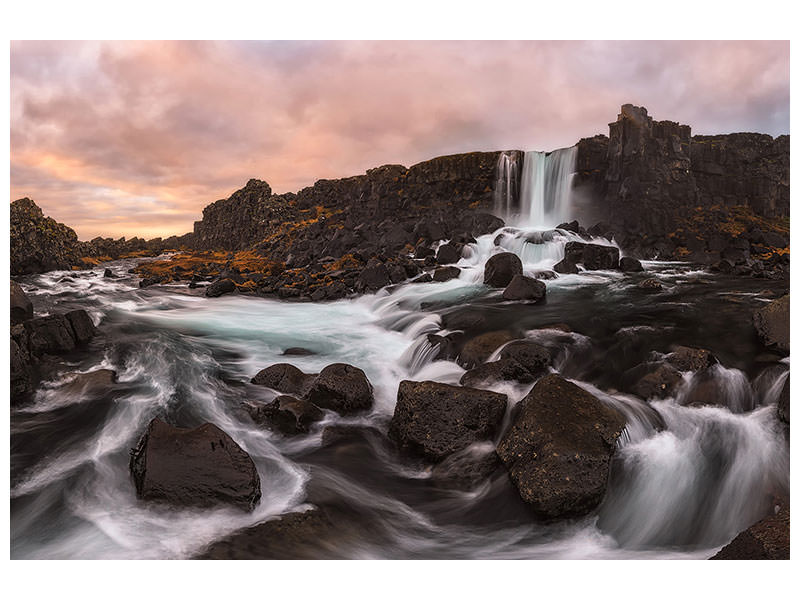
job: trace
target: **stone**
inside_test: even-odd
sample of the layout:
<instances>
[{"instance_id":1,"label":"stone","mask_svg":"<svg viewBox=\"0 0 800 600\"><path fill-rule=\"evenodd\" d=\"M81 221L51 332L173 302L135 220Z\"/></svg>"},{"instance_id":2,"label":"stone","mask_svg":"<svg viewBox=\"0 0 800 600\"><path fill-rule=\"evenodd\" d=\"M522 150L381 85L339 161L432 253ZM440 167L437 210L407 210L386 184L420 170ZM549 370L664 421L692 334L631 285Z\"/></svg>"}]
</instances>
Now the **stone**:
<instances>
[{"instance_id":1,"label":"stone","mask_svg":"<svg viewBox=\"0 0 800 600\"><path fill-rule=\"evenodd\" d=\"M461 270L457 267L453 266L446 267L442 267L438 268L434 271L433 277L433 281L442 282L458 278L460 275Z\"/></svg>"},{"instance_id":2,"label":"stone","mask_svg":"<svg viewBox=\"0 0 800 600\"><path fill-rule=\"evenodd\" d=\"M674 367L681 371L696 371L707 368L718 362L711 352L705 349L701 349L682 346L676 346L671 353L666 356L666 360Z\"/></svg>"},{"instance_id":3,"label":"stone","mask_svg":"<svg viewBox=\"0 0 800 600\"><path fill-rule=\"evenodd\" d=\"M668 363L644 364L645 374L634 384L631 391L642 399L663 398L674 396L678 388L682 384L683 379L678 370Z\"/></svg>"},{"instance_id":4,"label":"stone","mask_svg":"<svg viewBox=\"0 0 800 600\"><path fill-rule=\"evenodd\" d=\"M499 330L482 334L471 339L464 345L458 358L458 363L465 368L470 369L483 363L502 345L514 339L512 333L506 330Z\"/></svg>"},{"instance_id":5,"label":"stone","mask_svg":"<svg viewBox=\"0 0 800 600\"><path fill-rule=\"evenodd\" d=\"M662 285L658 279L652 278L648 278L638 283L637 286L639 289L647 291L658 291L662 289Z\"/></svg>"},{"instance_id":6,"label":"stone","mask_svg":"<svg viewBox=\"0 0 800 600\"><path fill-rule=\"evenodd\" d=\"M436 260L438 264L443 265L452 264L458 262L461 257L461 246L453 242L449 242L442 245L438 248L436 255Z\"/></svg>"},{"instance_id":7,"label":"stone","mask_svg":"<svg viewBox=\"0 0 800 600\"><path fill-rule=\"evenodd\" d=\"M103 277L106 278L118 278L118 276L114 274L112 270L110 268L106 268L104 271Z\"/></svg>"},{"instance_id":8,"label":"stone","mask_svg":"<svg viewBox=\"0 0 800 600\"><path fill-rule=\"evenodd\" d=\"M756 329L763 343L769 347L774 347L783 352L788 353L790 346L789 314L790 310L789 294L786 295L770 303L754 312L753 321Z\"/></svg>"},{"instance_id":9,"label":"stone","mask_svg":"<svg viewBox=\"0 0 800 600\"><path fill-rule=\"evenodd\" d=\"M553 266L553 270L557 273L564 274L577 274L579 271L575 263L565 258L560 261Z\"/></svg>"},{"instance_id":10,"label":"stone","mask_svg":"<svg viewBox=\"0 0 800 600\"><path fill-rule=\"evenodd\" d=\"M790 508L788 499L780 499L777 513L767 516L737 535L734 539L710 559L714 560L790 560Z\"/></svg>"},{"instance_id":11,"label":"stone","mask_svg":"<svg viewBox=\"0 0 800 600\"><path fill-rule=\"evenodd\" d=\"M522 263L519 257L515 254L508 252L503 252L492 256L486 261L484 272L484 284L494 287L505 287L510 283L514 276L522 274Z\"/></svg>"},{"instance_id":12,"label":"stone","mask_svg":"<svg viewBox=\"0 0 800 600\"><path fill-rule=\"evenodd\" d=\"M492 439L502 420L508 399L504 394L428 381L419 382L402 381L399 386L395 410L389 426L389 437L405 452L433 462L439 462L449 455L478 442Z\"/></svg>"},{"instance_id":13,"label":"stone","mask_svg":"<svg viewBox=\"0 0 800 600\"><path fill-rule=\"evenodd\" d=\"M96 333L96 329L91 319L86 311L82 309L66 312L65 317L69 323L72 329L76 345L81 345L85 344L93 338Z\"/></svg>"},{"instance_id":14,"label":"stone","mask_svg":"<svg viewBox=\"0 0 800 600\"><path fill-rule=\"evenodd\" d=\"M235 282L227 277L226 279L222 279L211 284L206 289L204 294L208 297L215 298L227 294L235 292L237 288Z\"/></svg>"},{"instance_id":15,"label":"stone","mask_svg":"<svg viewBox=\"0 0 800 600\"><path fill-rule=\"evenodd\" d=\"M321 408L329 409L344 415L351 414L370 409L374 398L372 386L364 372L360 369L351 365L342 363L335 363L325 367L319 374L306 395L306 399Z\"/></svg>"},{"instance_id":16,"label":"stone","mask_svg":"<svg viewBox=\"0 0 800 600\"><path fill-rule=\"evenodd\" d=\"M545 347L539 344L529 340L516 340L509 343L504 346L500 353L500 358L515 361L534 375L538 376L546 372L551 362L551 356L549 350Z\"/></svg>"},{"instance_id":17,"label":"stone","mask_svg":"<svg viewBox=\"0 0 800 600\"><path fill-rule=\"evenodd\" d=\"M282 355L289 356L303 356L314 355L317 353L306 348L298 347L290 347L283 351Z\"/></svg>"},{"instance_id":18,"label":"stone","mask_svg":"<svg viewBox=\"0 0 800 600\"><path fill-rule=\"evenodd\" d=\"M137 497L142 500L169 504L178 507L212 507L222 504L228 504L250 512L261 498L261 482L254 463L249 455L227 434L214 424L206 423L194 429L183 429L174 427L155 417L149 424L136 448L131 451L130 468L135 484Z\"/></svg>"},{"instance_id":19,"label":"stone","mask_svg":"<svg viewBox=\"0 0 800 600\"><path fill-rule=\"evenodd\" d=\"M19 284L11 280L10 285L10 304L11 324L12 326L23 322L29 319L33 318L33 304L24 292Z\"/></svg>"},{"instance_id":20,"label":"stone","mask_svg":"<svg viewBox=\"0 0 800 600\"><path fill-rule=\"evenodd\" d=\"M536 303L544 300L546 293L547 286L543 282L524 275L515 275L505 289L502 295L503 299L513 301L524 301Z\"/></svg>"},{"instance_id":21,"label":"stone","mask_svg":"<svg viewBox=\"0 0 800 600\"><path fill-rule=\"evenodd\" d=\"M255 422L264 425L287 435L293 435L307 433L313 424L322 420L324 416L323 411L310 402L286 395L281 395L269 404L261 404L247 403L245 407Z\"/></svg>"},{"instance_id":22,"label":"stone","mask_svg":"<svg viewBox=\"0 0 800 600\"><path fill-rule=\"evenodd\" d=\"M24 324L28 337L30 351L35 355L50 354L62 354L73 350L76 345L73 329L68 319L62 313L28 320Z\"/></svg>"},{"instance_id":23,"label":"stone","mask_svg":"<svg viewBox=\"0 0 800 600\"><path fill-rule=\"evenodd\" d=\"M581 388L557 375L548 375L540 379L519 405L513 423L498 443L497 452L524 501L531 505L534 512L545 519L583 516L597 507L604 497L617 440L626 424L624 416Z\"/></svg>"},{"instance_id":24,"label":"stone","mask_svg":"<svg viewBox=\"0 0 800 600\"><path fill-rule=\"evenodd\" d=\"M377 262L366 267L360 274L358 281L366 290L372 291L376 291L384 287L390 283L390 277L388 269L384 263Z\"/></svg>"},{"instance_id":25,"label":"stone","mask_svg":"<svg viewBox=\"0 0 800 600\"><path fill-rule=\"evenodd\" d=\"M251 383L258 385L265 386L285 394L300 396L305 395L311 387L317 375L315 374L306 374L293 365L286 363L278 363L261 370L251 379Z\"/></svg>"},{"instance_id":26,"label":"stone","mask_svg":"<svg viewBox=\"0 0 800 600\"><path fill-rule=\"evenodd\" d=\"M486 384L490 385L499 381L516 381L522 383L532 383L535 379L535 374L530 371L515 361L508 359L501 359L497 361L481 364L465 372L458 383L463 386L479 388Z\"/></svg>"},{"instance_id":27,"label":"stone","mask_svg":"<svg viewBox=\"0 0 800 600\"><path fill-rule=\"evenodd\" d=\"M640 272L644 270L642 264L638 259L629 256L625 256L620 259L619 264L619 268L624 272Z\"/></svg>"}]
</instances>

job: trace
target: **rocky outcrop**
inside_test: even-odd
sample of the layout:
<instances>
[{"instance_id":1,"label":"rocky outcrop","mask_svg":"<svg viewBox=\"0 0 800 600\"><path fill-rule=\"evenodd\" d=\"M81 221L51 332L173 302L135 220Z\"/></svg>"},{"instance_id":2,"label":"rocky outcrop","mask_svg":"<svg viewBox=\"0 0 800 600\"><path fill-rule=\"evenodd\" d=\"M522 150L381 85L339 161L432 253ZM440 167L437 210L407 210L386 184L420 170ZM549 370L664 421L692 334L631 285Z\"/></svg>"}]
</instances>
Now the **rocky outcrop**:
<instances>
[{"instance_id":1,"label":"rocky outcrop","mask_svg":"<svg viewBox=\"0 0 800 600\"><path fill-rule=\"evenodd\" d=\"M587 514L599 504L604 496L617 439L625 426L625 419L620 413L604 404L591 394L557 375L548 375L541 379L516 409L516 418L497 446L497 452L522 498L541 516L547 519Z\"/></svg>"},{"instance_id":2,"label":"rocky outcrop","mask_svg":"<svg viewBox=\"0 0 800 600\"><path fill-rule=\"evenodd\" d=\"M760 337L765 345L774 347L782 352L788 353L790 345L789 313L790 309L789 293L755 312L753 318L754 325Z\"/></svg>"},{"instance_id":3,"label":"rocky outcrop","mask_svg":"<svg viewBox=\"0 0 800 600\"><path fill-rule=\"evenodd\" d=\"M135 449L131 451L130 470L135 484L137 497L143 500L164 503L179 507L212 507L222 504L231 505L248 511L253 509L261 497L261 482L254 463L250 457L230 436L213 424L207 423L193 429L183 429L172 426L155 417L150 423Z\"/></svg>"},{"instance_id":4,"label":"rocky outcrop","mask_svg":"<svg viewBox=\"0 0 800 600\"><path fill-rule=\"evenodd\" d=\"M30 300L19 285L12 280L10 283L10 317L12 326L23 322L33 317L33 306Z\"/></svg>"},{"instance_id":5,"label":"rocky outcrop","mask_svg":"<svg viewBox=\"0 0 800 600\"><path fill-rule=\"evenodd\" d=\"M420 382L402 381L399 386L395 410L389 426L388 436L405 452L435 462L441 461L446 457L475 443L492 439L505 413L507 398L504 394L428 381Z\"/></svg>"},{"instance_id":6,"label":"rocky outcrop","mask_svg":"<svg viewBox=\"0 0 800 600\"><path fill-rule=\"evenodd\" d=\"M766 517L739 534L716 554L710 559L723 560L790 560L790 509L788 499L780 501L777 513Z\"/></svg>"},{"instance_id":7,"label":"rocky outcrop","mask_svg":"<svg viewBox=\"0 0 800 600\"><path fill-rule=\"evenodd\" d=\"M68 269L78 261L78 239L74 230L44 215L41 209L29 198L22 198L11 203L10 212L10 263L12 276L44 272L52 270Z\"/></svg>"}]
</instances>

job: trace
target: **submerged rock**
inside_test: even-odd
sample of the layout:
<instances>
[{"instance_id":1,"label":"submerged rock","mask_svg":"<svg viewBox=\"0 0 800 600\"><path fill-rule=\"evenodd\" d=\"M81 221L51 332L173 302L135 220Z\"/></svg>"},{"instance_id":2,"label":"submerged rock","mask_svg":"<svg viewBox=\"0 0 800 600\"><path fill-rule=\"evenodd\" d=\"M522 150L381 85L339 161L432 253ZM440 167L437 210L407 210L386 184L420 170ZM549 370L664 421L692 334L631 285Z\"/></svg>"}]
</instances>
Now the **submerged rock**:
<instances>
[{"instance_id":1,"label":"submerged rock","mask_svg":"<svg viewBox=\"0 0 800 600\"><path fill-rule=\"evenodd\" d=\"M268 387L277 391L287 394L299 396L305 395L311 387L317 374L306 374L293 365L286 363L278 363L261 370L251 379L251 383Z\"/></svg>"},{"instance_id":2,"label":"submerged rock","mask_svg":"<svg viewBox=\"0 0 800 600\"><path fill-rule=\"evenodd\" d=\"M486 261L484 272L484 284L494 287L504 287L508 285L515 275L521 275L523 271L521 259L515 254L508 252L503 252L492 256Z\"/></svg>"},{"instance_id":3,"label":"submerged rock","mask_svg":"<svg viewBox=\"0 0 800 600\"><path fill-rule=\"evenodd\" d=\"M471 446L460 452L452 454L439 463L435 465L431 473L431 481L439 487L448 489L471 490L491 476L500 466L500 461L491 444L485 443Z\"/></svg>"},{"instance_id":4,"label":"submerged rock","mask_svg":"<svg viewBox=\"0 0 800 600\"><path fill-rule=\"evenodd\" d=\"M161 502L180 507L210 507L221 504L229 504L248 511L253 509L261 497L261 484L257 470L251 458L230 436L213 424L207 423L193 429L183 429L171 426L160 419L156 418L151 421L137 446L131 453L130 468L136 488L137 497L143 500Z\"/></svg>"},{"instance_id":5,"label":"submerged rock","mask_svg":"<svg viewBox=\"0 0 800 600\"><path fill-rule=\"evenodd\" d=\"M432 277L433 281L442 282L457 278L459 277L461 271L458 267L452 266L448 266L446 267L441 267L436 269Z\"/></svg>"},{"instance_id":6,"label":"submerged rock","mask_svg":"<svg viewBox=\"0 0 800 600\"><path fill-rule=\"evenodd\" d=\"M29 319L33 318L33 307L32 303L22 289L21 286L12 280L10 283L10 311L11 325L19 324Z\"/></svg>"},{"instance_id":7,"label":"submerged rock","mask_svg":"<svg viewBox=\"0 0 800 600\"><path fill-rule=\"evenodd\" d=\"M259 404L247 403L245 407L255 422L288 435L307 433L313 424L323 419L324 413L317 406L310 402L286 395L281 395L269 404Z\"/></svg>"},{"instance_id":8,"label":"submerged rock","mask_svg":"<svg viewBox=\"0 0 800 600\"><path fill-rule=\"evenodd\" d=\"M789 294L771 302L754 313L753 319L755 327L764 344L768 346L775 346L778 350L788 353L790 345L789 313L790 309Z\"/></svg>"},{"instance_id":9,"label":"submerged rock","mask_svg":"<svg viewBox=\"0 0 800 600\"><path fill-rule=\"evenodd\" d=\"M351 414L371 408L373 401L373 388L365 374L361 369L344 363L335 363L325 367L315 379L305 398L319 407L333 410L343 415Z\"/></svg>"},{"instance_id":10,"label":"submerged rock","mask_svg":"<svg viewBox=\"0 0 800 600\"><path fill-rule=\"evenodd\" d=\"M503 299L507 300L520 301L539 302L545 298L547 286L542 282L536 279L519 274L514 276L502 294Z\"/></svg>"},{"instance_id":11,"label":"submerged rock","mask_svg":"<svg viewBox=\"0 0 800 600\"><path fill-rule=\"evenodd\" d=\"M399 386L395 411L389 426L389 437L404 451L435 462L476 442L490 440L494 435L502 420L508 399L504 394L428 381L419 382L402 381Z\"/></svg>"},{"instance_id":12,"label":"submerged rock","mask_svg":"<svg viewBox=\"0 0 800 600\"><path fill-rule=\"evenodd\" d=\"M557 375L547 375L539 381L519 405L513 424L498 444L497 452L522 498L543 518L555 518L584 515L594 509L602 500L606 490L612 456L616 447L616 441L625 426L625 419L620 413L581 388Z\"/></svg>"}]
</instances>

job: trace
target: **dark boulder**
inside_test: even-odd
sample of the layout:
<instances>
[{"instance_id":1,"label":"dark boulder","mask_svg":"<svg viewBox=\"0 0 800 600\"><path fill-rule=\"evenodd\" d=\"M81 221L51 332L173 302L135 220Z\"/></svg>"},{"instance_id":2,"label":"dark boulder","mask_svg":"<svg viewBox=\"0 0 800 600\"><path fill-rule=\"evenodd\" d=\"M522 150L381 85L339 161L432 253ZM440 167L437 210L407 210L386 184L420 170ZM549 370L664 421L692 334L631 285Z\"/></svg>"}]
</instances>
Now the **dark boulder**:
<instances>
[{"instance_id":1,"label":"dark boulder","mask_svg":"<svg viewBox=\"0 0 800 600\"><path fill-rule=\"evenodd\" d=\"M424 273L412 280L412 283L425 283L432 282L433 280L432 276L428 273Z\"/></svg>"},{"instance_id":2,"label":"dark boulder","mask_svg":"<svg viewBox=\"0 0 800 600\"><path fill-rule=\"evenodd\" d=\"M777 513L766 517L740 533L728 544L721 549L718 553L711 557L712 560L790 560L790 508L788 499L780 500Z\"/></svg>"},{"instance_id":3,"label":"dark boulder","mask_svg":"<svg viewBox=\"0 0 800 600\"><path fill-rule=\"evenodd\" d=\"M522 498L541 516L549 519L587 514L601 502L605 493L616 442L626 423L621 414L581 388L557 375L548 375L541 379L519 405L513 424L498 444L497 452Z\"/></svg>"},{"instance_id":4,"label":"dark boulder","mask_svg":"<svg viewBox=\"0 0 800 600\"><path fill-rule=\"evenodd\" d=\"M106 278L117 278L119 277L115 274L114 274L112 270L108 268L107 267L104 271L103 277Z\"/></svg>"},{"instance_id":5,"label":"dark boulder","mask_svg":"<svg viewBox=\"0 0 800 600\"><path fill-rule=\"evenodd\" d=\"M278 363L261 370L251 379L251 383L268 387L277 391L287 394L301 396L307 393L316 378L316 374L306 374L293 365L286 363Z\"/></svg>"},{"instance_id":6,"label":"dark boulder","mask_svg":"<svg viewBox=\"0 0 800 600\"><path fill-rule=\"evenodd\" d=\"M71 326L76 345L81 345L86 343L92 339L96 333L96 329L91 319L84 309L79 309L65 313L65 317Z\"/></svg>"},{"instance_id":7,"label":"dark boulder","mask_svg":"<svg viewBox=\"0 0 800 600\"><path fill-rule=\"evenodd\" d=\"M138 498L148 501L162 502L180 507L192 506L210 507L222 504L229 504L248 511L253 509L261 497L261 486L259 476L252 459L230 436L213 424L207 423L193 429L183 429L171 426L160 419L156 418L151 421L136 448L131 451L130 468L134 481Z\"/></svg>"},{"instance_id":8,"label":"dark boulder","mask_svg":"<svg viewBox=\"0 0 800 600\"><path fill-rule=\"evenodd\" d=\"M494 351L504 344L514 339L512 334L508 331L503 330L499 331L488 332L470 339L463 347L457 362L465 368L472 368L483 363L490 358Z\"/></svg>"},{"instance_id":9,"label":"dark boulder","mask_svg":"<svg viewBox=\"0 0 800 600\"><path fill-rule=\"evenodd\" d=\"M374 399L372 386L362 369L343 363L335 363L325 367L316 378L306 396L307 400L320 407L333 410L343 415L351 414L371 408Z\"/></svg>"},{"instance_id":10,"label":"dark boulder","mask_svg":"<svg viewBox=\"0 0 800 600\"><path fill-rule=\"evenodd\" d=\"M420 382L402 381L399 387L394 414L389 426L389 437L404 451L436 462L476 442L490 440L494 435L502 420L506 408L507 396L493 392L449 385L430 381Z\"/></svg>"},{"instance_id":11,"label":"dark boulder","mask_svg":"<svg viewBox=\"0 0 800 600\"><path fill-rule=\"evenodd\" d=\"M236 285L234 281L228 278L214 282L205 289L205 295L212 298L219 297L225 294L236 292Z\"/></svg>"},{"instance_id":12,"label":"dark boulder","mask_svg":"<svg viewBox=\"0 0 800 600\"><path fill-rule=\"evenodd\" d=\"M385 264L378 261L370 260L370 264L359 273L358 283L360 288L372 291L376 291L384 287L390 283L390 276L389 271Z\"/></svg>"},{"instance_id":13,"label":"dark boulder","mask_svg":"<svg viewBox=\"0 0 800 600\"><path fill-rule=\"evenodd\" d=\"M564 274L577 274L579 271L575 263L568 259L564 258L553 266L553 270L557 273Z\"/></svg>"},{"instance_id":14,"label":"dark boulder","mask_svg":"<svg viewBox=\"0 0 800 600\"><path fill-rule=\"evenodd\" d=\"M282 394L269 404L261 404L247 403L245 406L254 422L288 435L307 433L313 424L323 419L324 415L323 411L310 402Z\"/></svg>"},{"instance_id":15,"label":"dark boulder","mask_svg":"<svg viewBox=\"0 0 800 600\"><path fill-rule=\"evenodd\" d=\"M520 258L515 254L508 252L503 252L492 256L487 261L485 265L484 276L484 284L494 287L504 287L508 285L515 275L521 275L523 270Z\"/></svg>"},{"instance_id":16,"label":"dark boulder","mask_svg":"<svg viewBox=\"0 0 800 600\"><path fill-rule=\"evenodd\" d=\"M442 282L457 278L459 277L461 271L458 267L452 266L444 267L437 268L434 272L432 280L438 282Z\"/></svg>"},{"instance_id":17,"label":"dark boulder","mask_svg":"<svg viewBox=\"0 0 800 600\"><path fill-rule=\"evenodd\" d=\"M150 286L158 284L162 282L162 278L158 276L154 276L152 277L146 277L140 280L139 285L140 288L150 287Z\"/></svg>"},{"instance_id":18,"label":"dark boulder","mask_svg":"<svg viewBox=\"0 0 800 600\"><path fill-rule=\"evenodd\" d=\"M33 306L30 300L19 285L12 280L10 283L10 303L11 325L19 324L29 319L33 318Z\"/></svg>"},{"instance_id":19,"label":"dark boulder","mask_svg":"<svg viewBox=\"0 0 800 600\"><path fill-rule=\"evenodd\" d=\"M683 379L679 371L668 363L645 363L627 371L623 375L623 381L636 380L630 388L631 392L643 399L662 398L674 396Z\"/></svg>"},{"instance_id":20,"label":"dark boulder","mask_svg":"<svg viewBox=\"0 0 800 600\"><path fill-rule=\"evenodd\" d=\"M10 378L11 404L15 405L21 402L26 394L32 391L30 358L26 351L22 349L13 336L10 340Z\"/></svg>"},{"instance_id":21,"label":"dark boulder","mask_svg":"<svg viewBox=\"0 0 800 600\"><path fill-rule=\"evenodd\" d=\"M586 269L593 270L606 270L619 268L619 249L615 247L596 244L587 244L583 251L583 264Z\"/></svg>"},{"instance_id":22,"label":"dark boulder","mask_svg":"<svg viewBox=\"0 0 800 600\"><path fill-rule=\"evenodd\" d=\"M545 373L551 361L551 356L549 351L546 347L529 340L517 340L509 343L502 348L500 355L500 359L513 360L522 366L535 376Z\"/></svg>"},{"instance_id":23,"label":"dark boulder","mask_svg":"<svg viewBox=\"0 0 800 600\"><path fill-rule=\"evenodd\" d=\"M619 268L624 272L640 272L644 270L642 264L638 259L629 256L625 256L620 259L619 264Z\"/></svg>"},{"instance_id":24,"label":"dark boulder","mask_svg":"<svg viewBox=\"0 0 800 600\"><path fill-rule=\"evenodd\" d=\"M788 353L790 346L789 314L790 310L789 294L771 302L754 313L753 320L756 329L765 346L775 346L779 351Z\"/></svg>"},{"instance_id":25,"label":"dark boulder","mask_svg":"<svg viewBox=\"0 0 800 600\"><path fill-rule=\"evenodd\" d=\"M516 381L522 383L529 383L535 381L535 375L523 366L513 360L507 359L500 359L500 360L479 365L465 372L462 376L459 382L461 386L475 387L479 388L500 381Z\"/></svg>"},{"instance_id":26,"label":"dark boulder","mask_svg":"<svg viewBox=\"0 0 800 600\"><path fill-rule=\"evenodd\" d=\"M61 354L73 350L76 345L74 332L69 320L62 313L28 320L24 324L28 337L30 351L35 355L50 354Z\"/></svg>"},{"instance_id":27,"label":"dark boulder","mask_svg":"<svg viewBox=\"0 0 800 600\"><path fill-rule=\"evenodd\" d=\"M718 362L711 352L705 349L701 349L682 346L677 346L666 357L667 362L681 371L696 371L707 368Z\"/></svg>"},{"instance_id":28,"label":"dark boulder","mask_svg":"<svg viewBox=\"0 0 800 600\"><path fill-rule=\"evenodd\" d=\"M453 242L449 242L442 245L438 248L436 255L436 260L438 264L443 265L456 263L460 260L462 247L461 245Z\"/></svg>"},{"instance_id":29,"label":"dark boulder","mask_svg":"<svg viewBox=\"0 0 800 600\"><path fill-rule=\"evenodd\" d=\"M452 330L479 330L485 327L487 323L487 315L480 309L468 308L459 308L449 313L442 315L442 321L445 328Z\"/></svg>"},{"instance_id":30,"label":"dark boulder","mask_svg":"<svg viewBox=\"0 0 800 600\"><path fill-rule=\"evenodd\" d=\"M514 276L502 294L503 299L507 300L518 301L538 302L544 299L546 294L546 284L538 280L519 274Z\"/></svg>"},{"instance_id":31,"label":"dark boulder","mask_svg":"<svg viewBox=\"0 0 800 600\"><path fill-rule=\"evenodd\" d=\"M286 349L285 349L282 355L289 356L303 356L314 355L317 353L306 348L298 347L291 347Z\"/></svg>"}]
</instances>

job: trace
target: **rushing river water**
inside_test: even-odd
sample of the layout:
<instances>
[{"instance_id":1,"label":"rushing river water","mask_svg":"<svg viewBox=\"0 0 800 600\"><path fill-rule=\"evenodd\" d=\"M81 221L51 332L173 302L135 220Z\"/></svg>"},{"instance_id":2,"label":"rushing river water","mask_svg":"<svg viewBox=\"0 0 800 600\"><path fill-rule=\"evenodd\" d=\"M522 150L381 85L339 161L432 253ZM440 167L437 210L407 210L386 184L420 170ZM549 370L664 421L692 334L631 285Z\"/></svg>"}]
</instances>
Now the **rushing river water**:
<instances>
[{"instance_id":1,"label":"rushing river water","mask_svg":"<svg viewBox=\"0 0 800 600\"><path fill-rule=\"evenodd\" d=\"M707 274L680 263L645 263L648 273L595 272L561 276L548 282L546 304L510 304L481 282L484 262L492 253L506 249L521 255L526 272L549 267L562 257L566 231L544 245L523 242L533 231L508 230L499 248L493 234L479 238L460 262L461 278L442 283L401 284L367 296L326 303L290 303L240 295L210 299L182 284L139 289L137 276L127 274L134 260L106 264L121 278L103 279L102 270L46 273L21 280L38 315L84 307L100 329L88 350L68 356L53 379L42 383L31 404L11 411L11 558L188 558L237 529L317 504L344 506L351 522L348 543L322 540L303 555L366 558L707 558L768 510L772 497L789 491L789 448L774 406L789 368L788 361L769 353L759 344L750 320L753 309L785 292L788 283ZM443 317L467 306L481 313L484 331L507 329L547 345L555 355L554 369L623 411L628 421L604 502L590 517L545 525L530 514L502 468L473 491L450 490L432 482L430 469L400 459L385 438L400 380L432 380L456 384L464 370L454 362L434 359L426 334L443 330ZM154 416L163 416L184 427L212 421L234 438L253 458L262 482L262 499L252 514L229 510L176 510L138 502L128 468L129 452ZM363 368L375 389L375 405L370 413L347 418L331 413L306 436L287 437L257 427L240 405L246 399L270 399L275 393L248 382L257 371L276 362L290 362L306 372L316 372L336 361ZM667 353L674 343L709 349L721 361L711 375L719 381L720 406L683 406L679 397L647 402L619 392L621 373L655 353ZM116 370L119 380L112 393L92 398L68 386L74 375L104 368ZM353 438L335 446L323 445L321 431L330 424L357 424ZM493 388L507 394L513 406L533 387L505 382ZM644 293L635 284L645 277L658 277L663 290ZM301 346L317 353L309 356L281 356L286 348ZM567 324L571 333L547 326ZM691 372L682 390L691 389Z\"/></svg>"}]
</instances>

